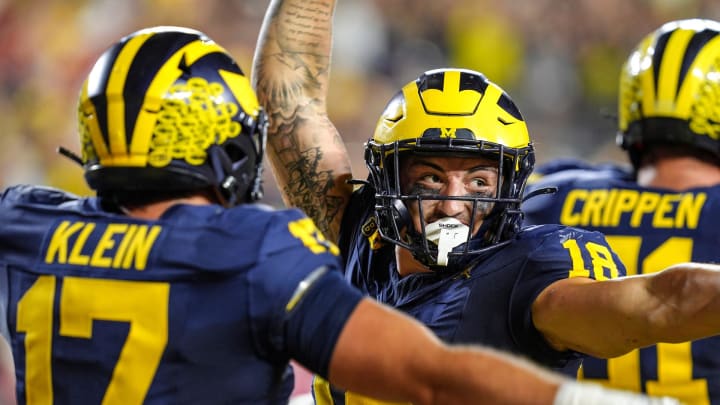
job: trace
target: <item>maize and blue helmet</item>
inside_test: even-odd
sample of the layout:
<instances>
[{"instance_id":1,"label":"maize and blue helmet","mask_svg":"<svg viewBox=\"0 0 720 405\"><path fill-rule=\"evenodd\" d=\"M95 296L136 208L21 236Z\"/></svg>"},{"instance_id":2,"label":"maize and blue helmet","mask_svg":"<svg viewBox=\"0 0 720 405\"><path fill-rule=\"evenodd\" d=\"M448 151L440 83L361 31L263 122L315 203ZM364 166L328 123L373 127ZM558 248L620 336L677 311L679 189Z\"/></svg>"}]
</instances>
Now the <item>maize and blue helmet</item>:
<instances>
[{"instance_id":1,"label":"maize and blue helmet","mask_svg":"<svg viewBox=\"0 0 720 405\"><path fill-rule=\"evenodd\" d=\"M370 184L375 190L375 216L382 239L410 250L416 259L432 268L461 263L468 254L475 254L506 243L519 229L522 218L520 207L524 187L534 165L534 150L522 115L512 100L503 90L480 73L462 69L439 69L425 72L417 79L405 85L399 93L391 99L378 121L374 135L366 144L365 157ZM451 196L404 194L400 188L400 158L407 153L450 156L490 158L497 162L498 182L495 196ZM469 201L476 213L481 204L493 203L493 208L476 234L468 234L466 241L452 250L446 264L438 255L438 246L429 241L425 221L421 221L421 229L413 229L406 205L432 200L451 199ZM470 224L469 229L475 229L474 224Z\"/></svg>"},{"instance_id":2,"label":"maize and blue helmet","mask_svg":"<svg viewBox=\"0 0 720 405\"><path fill-rule=\"evenodd\" d=\"M666 23L640 41L623 66L619 86L619 130L616 143L629 152L633 165L637 169L641 161L641 155L652 144L686 145L710 154L720 162L720 87L720 22L703 19L689 19Z\"/></svg>"},{"instance_id":3,"label":"maize and blue helmet","mask_svg":"<svg viewBox=\"0 0 720 405\"><path fill-rule=\"evenodd\" d=\"M199 31L177 27L155 27L138 31L123 38L104 52L94 65L82 87L78 108L80 137L82 148L81 160L87 182L99 195L132 191L190 191L206 189L213 190L219 202L228 206L261 198L262 159L266 133L266 119L247 77L226 50Z\"/></svg>"}]
</instances>

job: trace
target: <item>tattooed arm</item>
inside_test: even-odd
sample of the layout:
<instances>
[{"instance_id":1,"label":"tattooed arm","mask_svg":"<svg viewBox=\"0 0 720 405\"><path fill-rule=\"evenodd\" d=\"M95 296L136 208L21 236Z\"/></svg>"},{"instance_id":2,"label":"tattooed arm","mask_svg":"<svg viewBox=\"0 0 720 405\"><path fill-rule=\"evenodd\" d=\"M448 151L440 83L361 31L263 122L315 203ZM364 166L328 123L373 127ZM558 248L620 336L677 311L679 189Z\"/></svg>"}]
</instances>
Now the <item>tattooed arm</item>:
<instances>
[{"instance_id":1,"label":"tattooed arm","mask_svg":"<svg viewBox=\"0 0 720 405\"><path fill-rule=\"evenodd\" d=\"M335 0L271 0L259 37L253 68L252 79L261 104L269 114L268 157L286 204L300 208L312 218L328 238L336 242L342 216L352 190L347 180L351 178L351 166L347 150L339 134L327 115L326 107L332 39L331 29Z\"/></svg>"}]
</instances>

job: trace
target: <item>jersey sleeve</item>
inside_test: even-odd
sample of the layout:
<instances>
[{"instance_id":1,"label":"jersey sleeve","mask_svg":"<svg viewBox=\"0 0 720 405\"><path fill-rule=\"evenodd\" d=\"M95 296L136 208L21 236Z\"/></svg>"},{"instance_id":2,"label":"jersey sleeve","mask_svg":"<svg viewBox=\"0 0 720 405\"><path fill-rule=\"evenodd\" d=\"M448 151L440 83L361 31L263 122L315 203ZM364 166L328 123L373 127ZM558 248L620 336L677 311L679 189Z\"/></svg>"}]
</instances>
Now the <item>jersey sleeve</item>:
<instances>
[{"instance_id":1,"label":"jersey sleeve","mask_svg":"<svg viewBox=\"0 0 720 405\"><path fill-rule=\"evenodd\" d=\"M570 227L558 226L551 226L551 232L540 233L541 243L529 253L527 265L530 269L535 269L528 274L547 275L553 275L556 279L576 277L588 277L599 281L625 275L625 268L618 256L611 248L603 234L599 232ZM537 227L541 230L546 227Z\"/></svg>"},{"instance_id":2,"label":"jersey sleeve","mask_svg":"<svg viewBox=\"0 0 720 405\"><path fill-rule=\"evenodd\" d=\"M578 353L568 352L558 357L558 353L548 345L541 333L534 327L531 310L532 304L540 293L552 283L566 278L581 277L603 280L625 276L625 267L616 254L610 247L603 234L575 228L547 225L531 228L528 232L531 236L526 238L537 242L529 244L527 260L511 297L511 326L514 335L521 345L530 348L542 362L557 367L563 367L564 361L578 357Z\"/></svg>"},{"instance_id":3,"label":"jersey sleeve","mask_svg":"<svg viewBox=\"0 0 720 405\"><path fill-rule=\"evenodd\" d=\"M274 222L267 233L260 262L249 278L251 284L249 302L254 338L261 351L267 356L283 362L285 358L292 358L313 372L326 377L330 360L337 340L346 322L362 297L360 293L349 285L342 277L337 247L325 240L310 219L296 213L289 213Z\"/></svg>"}]
</instances>

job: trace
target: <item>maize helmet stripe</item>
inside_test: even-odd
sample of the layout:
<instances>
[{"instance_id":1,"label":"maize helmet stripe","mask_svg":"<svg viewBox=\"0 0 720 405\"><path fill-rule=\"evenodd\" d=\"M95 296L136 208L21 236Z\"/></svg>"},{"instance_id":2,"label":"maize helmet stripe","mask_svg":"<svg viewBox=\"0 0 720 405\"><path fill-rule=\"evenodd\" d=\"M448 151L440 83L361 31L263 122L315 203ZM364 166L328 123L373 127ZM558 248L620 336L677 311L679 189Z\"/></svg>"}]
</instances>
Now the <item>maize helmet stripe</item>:
<instances>
[{"instance_id":1,"label":"maize helmet stripe","mask_svg":"<svg viewBox=\"0 0 720 405\"><path fill-rule=\"evenodd\" d=\"M189 66L205 56L214 53L227 54L225 49L210 41L197 40L197 36L187 35L184 43L175 35L167 35L162 31L150 31L135 35L116 49L112 49L90 74L85 92L82 97L85 114L97 114L89 128L101 164L108 166L143 166L147 164L147 153L154 124L157 119L156 114L160 108L165 92L183 74L182 65ZM134 94L146 88L145 97L140 100ZM88 100L94 96L94 104ZM98 142L102 138L106 142Z\"/></svg>"},{"instance_id":2,"label":"maize helmet stripe","mask_svg":"<svg viewBox=\"0 0 720 405\"><path fill-rule=\"evenodd\" d=\"M671 144L684 145L709 153L709 159L720 158L720 124L720 113L716 107L720 102L720 22L706 19L688 19L668 22L644 37L631 53L621 71L618 96L618 130L615 142L629 153L632 164L637 169L652 146L659 144Z\"/></svg>"},{"instance_id":3,"label":"maize helmet stripe","mask_svg":"<svg viewBox=\"0 0 720 405\"><path fill-rule=\"evenodd\" d=\"M444 73L444 79L441 89L429 88L422 91L422 102L429 114L435 114L468 115L473 114L477 109L483 94L473 90L461 88L461 75L459 71L450 71Z\"/></svg>"},{"instance_id":4,"label":"maize helmet stripe","mask_svg":"<svg viewBox=\"0 0 720 405\"><path fill-rule=\"evenodd\" d=\"M147 91L142 107L139 111L132 138L131 152L140 158L136 163L144 166L147 162L147 153L151 139L158 117L157 113L160 109L164 95L168 89L184 73L180 66L191 66L201 58L212 53L227 53L225 49L216 44L198 40L190 43L173 53L163 65L155 76ZM257 107L253 110L257 113Z\"/></svg>"},{"instance_id":5,"label":"maize helmet stripe","mask_svg":"<svg viewBox=\"0 0 720 405\"><path fill-rule=\"evenodd\" d=\"M201 31L183 27L159 26L139 30L121 39L105 51L95 63L81 91L78 109L79 131L82 147L82 161L88 186L109 198L123 198L131 193L165 191L176 192L211 191L218 203L228 206L261 198L262 151L266 141L265 116L247 77L230 54Z\"/></svg>"},{"instance_id":6,"label":"maize helmet stripe","mask_svg":"<svg viewBox=\"0 0 720 405\"><path fill-rule=\"evenodd\" d=\"M149 33L136 36L126 43L118 55L114 62L109 76L107 79L107 87L105 91L108 98L106 101L108 110L108 128L107 135L109 138L110 149L113 157L122 160L122 156L127 154L127 137L125 125L125 104L123 94L127 76L136 55L143 45L153 34ZM110 162L100 161L104 164L111 164Z\"/></svg>"},{"instance_id":7,"label":"maize helmet stripe","mask_svg":"<svg viewBox=\"0 0 720 405\"><path fill-rule=\"evenodd\" d=\"M699 47L703 45L690 47L695 50L699 49L700 51L694 59L686 58L693 61L689 69L691 72L699 67L704 72L709 71L709 67L718 62L717 55L720 54L720 36L713 32L711 38L703 38L703 44L706 44L700 49ZM688 74L684 76L686 78L680 90L677 100L677 112L680 116L685 117L691 115L691 109L695 101L694 95L697 89L701 86L701 82L706 80L705 75L700 75ZM701 36L707 37L707 35L699 34L696 38Z\"/></svg>"},{"instance_id":8,"label":"maize helmet stripe","mask_svg":"<svg viewBox=\"0 0 720 405\"><path fill-rule=\"evenodd\" d=\"M399 140L416 138L433 134L433 130L438 131L442 137L455 138L459 130L472 132L474 138L502 144L513 147L526 147L529 142L526 125L518 109L500 87L487 81L484 77L461 69L445 69L427 72L420 81L413 81L404 86L400 97L396 96L388 105L379 120L373 138L380 143L387 143Z\"/></svg>"},{"instance_id":9,"label":"maize helmet stripe","mask_svg":"<svg viewBox=\"0 0 720 405\"><path fill-rule=\"evenodd\" d=\"M220 75L228 85L234 97L238 100L245 111L252 115L257 115L259 111L259 102L248 77L237 73L225 70L219 70Z\"/></svg>"},{"instance_id":10,"label":"maize helmet stripe","mask_svg":"<svg viewBox=\"0 0 720 405\"><path fill-rule=\"evenodd\" d=\"M644 38L637 50L630 58L627 67L631 75L638 75L642 91L641 110L644 116L660 116L684 119L691 113L692 106L695 102L694 96L701 81L706 80L702 74L698 77L694 72L698 68L705 72L716 60L720 39L716 31L693 29L693 24L657 35ZM620 119L622 124L626 119Z\"/></svg>"},{"instance_id":11,"label":"maize helmet stripe","mask_svg":"<svg viewBox=\"0 0 720 405\"><path fill-rule=\"evenodd\" d=\"M663 62L654 65L659 68L659 73L656 78L657 88L656 110L662 114L667 114L673 112L677 93L678 85L681 79L679 76L683 62L683 56L692 37L692 32L683 30L676 32L668 38L664 49L657 53L652 57L657 58L664 54Z\"/></svg>"}]
</instances>

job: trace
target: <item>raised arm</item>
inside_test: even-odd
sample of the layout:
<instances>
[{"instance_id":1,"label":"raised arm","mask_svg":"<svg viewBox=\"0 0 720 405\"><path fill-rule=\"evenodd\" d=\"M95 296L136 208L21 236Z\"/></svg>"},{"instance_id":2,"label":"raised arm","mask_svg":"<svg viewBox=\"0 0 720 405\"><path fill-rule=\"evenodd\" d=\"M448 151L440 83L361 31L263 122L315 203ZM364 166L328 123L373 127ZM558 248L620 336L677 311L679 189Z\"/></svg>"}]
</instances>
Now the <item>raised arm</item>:
<instances>
[{"instance_id":1,"label":"raised arm","mask_svg":"<svg viewBox=\"0 0 720 405\"><path fill-rule=\"evenodd\" d=\"M450 347L441 343L430 331L415 320L395 310L365 298L354 311L340 335L330 363L329 380L337 386L377 398L396 401L410 401L415 405L431 404L561 405L678 405L676 401L665 398L650 398L637 394L606 389L598 385L578 383L553 374L517 357L481 347L459 346Z\"/></svg>"},{"instance_id":2,"label":"raised arm","mask_svg":"<svg viewBox=\"0 0 720 405\"><path fill-rule=\"evenodd\" d=\"M272 0L267 11L259 37L252 72L252 80L260 102L267 112L270 120L267 155L286 204L305 210L327 237L336 242L341 219L353 188L346 181L351 178L351 166L347 150L338 132L328 117L326 108L332 39L331 29L335 0Z\"/></svg>"},{"instance_id":3,"label":"raised arm","mask_svg":"<svg viewBox=\"0 0 720 405\"><path fill-rule=\"evenodd\" d=\"M598 357L609 358L623 354L633 349L661 342L677 343L720 334L720 265L685 263L672 266L658 273L627 277L599 282L587 279L573 278L559 281L551 285L539 295L533 306L533 320L536 326L554 347L561 350L572 349Z\"/></svg>"},{"instance_id":4,"label":"raised arm","mask_svg":"<svg viewBox=\"0 0 720 405\"><path fill-rule=\"evenodd\" d=\"M435 403L550 404L562 380L558 377L522 361L490 350L474 349L459 346L451 349L444 345L428 330L414 320L399 312L365 299L355 310L340 336L330 364L329 379L334 385L358 392L371 394L375 397L399 401L411 398L414 404L424 404ZM525 388L513 391L512 386Z\"/></svg>"}]
</instances>

